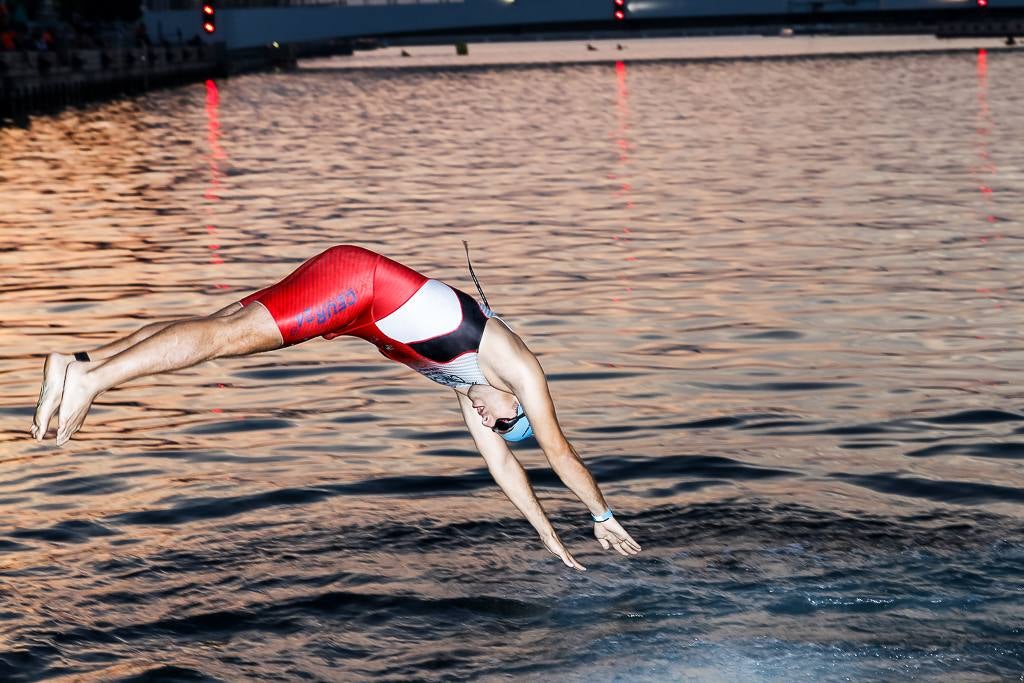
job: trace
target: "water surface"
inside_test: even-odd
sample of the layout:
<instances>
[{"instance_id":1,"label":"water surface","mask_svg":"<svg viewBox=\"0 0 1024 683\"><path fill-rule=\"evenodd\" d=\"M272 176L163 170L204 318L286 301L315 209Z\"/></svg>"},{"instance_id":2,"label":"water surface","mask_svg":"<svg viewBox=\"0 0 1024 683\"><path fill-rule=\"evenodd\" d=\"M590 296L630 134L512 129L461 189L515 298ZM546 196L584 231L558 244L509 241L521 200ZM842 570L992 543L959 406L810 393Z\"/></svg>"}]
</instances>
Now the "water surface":
<instances>
[{"instance_id":1,"label":"water surface","mask_svg":"<svg viewBox=\"0 0 1024 683\"><path fill-rule=\"evenodd\" d=\"M0 678L17 681L78 675L81 680L715 680L1016 680L1024 671L1024 429L1020 199L1024 190L1024 53L1005 51L756 60L575 62L583 44L573 44L555 64L509 67L525 53L511 45L500 64L453 70L426 60L361 71L338 59L310 63L296 73L252 75L178 88L34 119L29 127L0 129L0 181L5 205L0 245ZM564 427L644 553L628 560L599 550L583 507L556 481L535 444L517 450L560 534L589 572L572 573L550 557L492 481L466 434L452 396L356 340L317 341L248 359L225 359L170 375L141 379L99 397L82 432L62 450L27 438L45 351L87 349L152 321L218 310L336 242L360 243L471 292L462 241L469 239L487 298L542 358Z\"/></svg>"}]
</instances>

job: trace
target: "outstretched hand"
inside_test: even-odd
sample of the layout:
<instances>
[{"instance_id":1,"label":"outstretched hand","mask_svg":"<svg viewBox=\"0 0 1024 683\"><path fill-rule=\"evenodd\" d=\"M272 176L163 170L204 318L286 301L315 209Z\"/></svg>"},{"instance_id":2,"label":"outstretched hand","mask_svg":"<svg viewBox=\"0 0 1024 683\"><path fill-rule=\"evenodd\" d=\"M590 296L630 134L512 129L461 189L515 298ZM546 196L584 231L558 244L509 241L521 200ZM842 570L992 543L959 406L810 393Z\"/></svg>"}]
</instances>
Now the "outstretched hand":
<instances>
[{"instance_id":1,"label":"outstretched hand","mask_svg":"<svg viewBox=\"0 0 1024 683\"><path fill-rule=\"evenodd\" d=\"M560 558L565 565L580 571L586 571L586 568L578 563L572 556L558 538L553 536L543 538L544 544L550 552Z\"/></svg>"},{"instance_id":2,"label":"outstretched hand","mask_svg":"<svg viewBox=\"0 0 1024 683\"><path fill-rule=\"evenodd\" d=\"M613 516L606 521L595 523L594 534L604 550L614 548L622 555L627 556L638 554L642 548L623 528Z\"/></svg>"}]
</instances>

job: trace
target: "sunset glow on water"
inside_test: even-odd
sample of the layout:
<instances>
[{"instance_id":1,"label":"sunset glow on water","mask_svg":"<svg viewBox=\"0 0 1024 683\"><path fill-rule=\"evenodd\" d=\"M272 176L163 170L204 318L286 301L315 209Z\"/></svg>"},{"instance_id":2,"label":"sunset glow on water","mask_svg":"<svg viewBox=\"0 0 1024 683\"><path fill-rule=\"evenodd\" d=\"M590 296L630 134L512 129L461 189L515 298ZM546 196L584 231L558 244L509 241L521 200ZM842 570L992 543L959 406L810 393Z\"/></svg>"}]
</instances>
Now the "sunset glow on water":
<instances>
[{"instance_id":1,"label":"sunset glow on water","mask_svg":"<svg viewBox=\"0 0 1024 683\"><path fill-rule=\"evenodd\" d=\"M522 66L523 46L469 47L474 69L451 69L417 56L360 70L338 58L306 63L295 73L249 75L176 88L34 119L28 128L0 128L0 182L5 206L0 237L0 382L0 679L150 680L548 680L569 681L1016 680L1024 670L1024 472L1020 198L1024 195L1024 53L993 49L951 53L678 62L643 44L621 51L653 57L576 64L579 42L539 65ZM563 426L643 552L630 560L600 550L585 508L555 478L535 444L516 449L558 531L587 573L561 567L496 486L468 436L452 393L387 360L360 339L315 340L296 347L135 381L99 397L82 431L63 449L28 437L45 352L87 349L157 320L212 312L280 278L308 257L338 242L366 246L471 293L463 239L491 304L541 358Z\"/></svg>"}]
</instances>

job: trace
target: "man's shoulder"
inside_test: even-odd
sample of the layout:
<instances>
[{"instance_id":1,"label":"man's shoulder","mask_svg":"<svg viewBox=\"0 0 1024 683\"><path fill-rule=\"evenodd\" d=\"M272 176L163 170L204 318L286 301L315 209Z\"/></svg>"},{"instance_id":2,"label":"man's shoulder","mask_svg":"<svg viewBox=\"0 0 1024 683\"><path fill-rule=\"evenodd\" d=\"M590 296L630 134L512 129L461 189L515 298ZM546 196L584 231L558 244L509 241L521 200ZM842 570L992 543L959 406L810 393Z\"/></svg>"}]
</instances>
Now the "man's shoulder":
<instances>
[{"instance_id":1,"label":"man's shoulder","mask_svg":"<svg viewBox=\"0 0 1024 683\"><path fill-rule=\"evenodd\" d=\"M492 375L500 379L503 385L516 382L535 360L534 356L524 341L502 321L496 318L490 318L487 323L481 343L478 357L482 369L490 381ZM502 387L491 382L497 389Z\"/></svg>"}]
</instances>

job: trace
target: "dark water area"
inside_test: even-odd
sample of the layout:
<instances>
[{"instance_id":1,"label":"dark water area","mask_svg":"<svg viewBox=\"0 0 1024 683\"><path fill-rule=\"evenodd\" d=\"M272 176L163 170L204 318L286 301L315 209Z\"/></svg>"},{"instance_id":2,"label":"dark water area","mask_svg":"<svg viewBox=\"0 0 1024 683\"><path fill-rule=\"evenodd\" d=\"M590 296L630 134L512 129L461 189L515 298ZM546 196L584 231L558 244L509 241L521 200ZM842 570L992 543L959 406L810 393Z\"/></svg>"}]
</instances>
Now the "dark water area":
<instances>
[{"instance_id":1,"label":"dark water area","mask_svg":"<svg viewBox=\"0 0 1024 683\"><path fill-rule=\"evenodd\" d=\"M1024 52L976 52L700 62L620 62L509 67L493 56L467 71L430 64L358 70L329 59L290 74L259 74L168 90L34 120L27 129L0 129L0 265L0 681L466 680L651 681L1024 681L1024 391L1021 200L1024 189ZM585 508L557 481L534 442L516 450L562 539L588 571L574 573L550 555L490 478L449 393L355 339L321 340L246 359L224 359L172 374L139 379L99 397L82 431L63 449L28 437L45 352L89 349L151 322L219 310L334 243L360 243L470 292L463 238L491 303L541 358L565 429L643 553L628 559L600 550Z\"/></svg>"}]
</instances>

